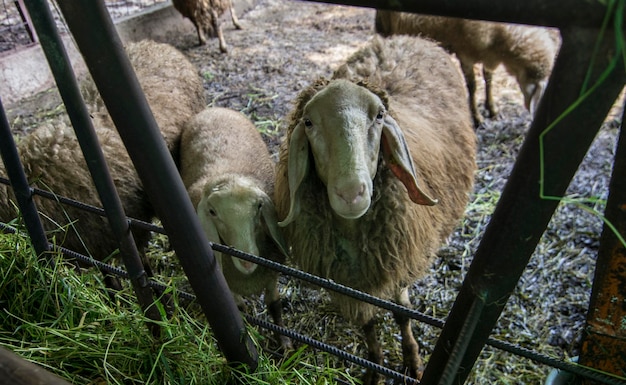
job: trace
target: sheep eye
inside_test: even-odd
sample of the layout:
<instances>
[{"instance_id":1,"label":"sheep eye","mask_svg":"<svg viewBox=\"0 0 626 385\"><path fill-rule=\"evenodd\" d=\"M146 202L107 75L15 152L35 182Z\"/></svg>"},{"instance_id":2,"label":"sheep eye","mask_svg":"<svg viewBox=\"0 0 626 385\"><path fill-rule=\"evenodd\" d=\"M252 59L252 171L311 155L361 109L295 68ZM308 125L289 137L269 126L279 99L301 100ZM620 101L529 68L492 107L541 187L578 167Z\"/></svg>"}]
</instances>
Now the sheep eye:
<instances>
[{"instance_id":1,"label":"sheep eye","mask_svg":"<svg viewBox=\"0 0 626 385\"><path fill-rule=\"evenodd\" d=\"M310 128L314 125L313 124L310 119L305 118L303 121L304 124L306 128Z\"/></svg>"},{"instance_id":2,"label":"sheep eye","mask_svg":"<svg viewBox=\"0 0 626 385\"><path fill-rule=\"evenodd\" d=\"M217 214L216 211L212 208L211 208L208 210L209 214L210 215L214 217L218 215Z\"/></svg>"}]
</instances>

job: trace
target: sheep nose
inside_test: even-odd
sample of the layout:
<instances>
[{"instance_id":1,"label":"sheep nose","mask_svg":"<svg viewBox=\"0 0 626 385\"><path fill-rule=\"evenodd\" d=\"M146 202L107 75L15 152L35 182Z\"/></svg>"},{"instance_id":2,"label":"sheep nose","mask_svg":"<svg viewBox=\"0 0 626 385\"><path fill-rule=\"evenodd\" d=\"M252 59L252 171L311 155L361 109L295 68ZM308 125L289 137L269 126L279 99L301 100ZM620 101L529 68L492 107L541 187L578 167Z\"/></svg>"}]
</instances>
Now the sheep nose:
<instances>
[{"instance_id":1,"label":"sheep nose","mask_svg":"<svg viewBox=\"0 0 626 385\"><path fill-rule=\"evenodd\" d=\"M366 187L364 183L359 183L359 184L352 186L340 189L337 190L337 195L348 204L351 205L357 203L361 199L362 199L364 194L366 190Z\"/></svg>"}]
</instances>

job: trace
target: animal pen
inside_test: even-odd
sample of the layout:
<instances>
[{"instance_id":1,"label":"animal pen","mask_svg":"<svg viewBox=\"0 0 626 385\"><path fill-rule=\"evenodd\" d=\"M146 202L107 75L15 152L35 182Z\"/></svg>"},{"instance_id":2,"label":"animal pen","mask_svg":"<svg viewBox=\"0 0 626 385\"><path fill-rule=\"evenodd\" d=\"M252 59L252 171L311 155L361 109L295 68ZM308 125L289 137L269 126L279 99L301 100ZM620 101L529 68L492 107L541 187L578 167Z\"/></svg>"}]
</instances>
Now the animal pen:
<instances>
[{"instance_id":1,"label":"animal pen","mask_svg":"<svg viewBox=\"0 0 626 385\"><path fill-rule=\"evenodd\" d=\"M488 344L578 375L588 383L626 384L624 377L626 342L625 320L626 209L626 134L620 132L612 176L586 329L579 366L559 361L489 337L492 330L560 200L605 117L626 83L623 40L624 1L599 2L530 0L522 4L481 0L446 2L434 0L414 1L338 0L331 3L450 16L557 27L561 32L562 44L547 88L513 169L450 314L445 322L287 267L216 244L213 248L329 289L367 301L383 308L443 328L425 370L422 384L460 384L465 382L481 350ZM199 225L177 171L159 135L159 131L134 76L103 2L59 1L59 6L163 224L164 230L131 220L131 225L167 233L224 355L229 362L242 363L254 370L259 355L245 330L244 322L215 263L210 245ZM46 1L24 1L27 8L88 163L104 207L98 214L106 214L120 242L126 273L101 264L101 270L122 274L130 278L140 304L150 319L159 320L161 315L153 308L152 282L147 279L130 236L129 226L109 177L87 112ZM21 170L8 122L2 109L0 149L31 238L38 254L43 255L49 246L30 197L32 193ZM344 359L375 370L388 377L411 384L416 382L396 372L286 329L246 316L248 322L273 330L313 347L330 351ZM150 326L157 334L159 327ZM176 212L164 208L177 207Z\"/></svg>"}]
</instances>

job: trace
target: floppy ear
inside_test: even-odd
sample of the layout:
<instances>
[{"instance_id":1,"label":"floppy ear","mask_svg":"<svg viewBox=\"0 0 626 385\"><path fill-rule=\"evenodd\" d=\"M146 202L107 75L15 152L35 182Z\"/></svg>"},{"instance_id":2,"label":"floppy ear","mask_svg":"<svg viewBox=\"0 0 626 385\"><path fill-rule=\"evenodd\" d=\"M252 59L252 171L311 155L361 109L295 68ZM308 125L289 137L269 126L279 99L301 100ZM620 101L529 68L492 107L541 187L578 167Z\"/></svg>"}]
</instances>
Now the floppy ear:
<instances>
[{"instance_id":1,"label":"floppy ear","mask_svg":"<svg viewBox=\"0 0 626 385\"><path fill-rule=\"evenodd\" d=\"M402 132L400 128L392 117L387 115L384 120L381 143L384 158L388 166L393 173L406 187L410 198L414 203L431 206L437 204L438 200L430 197L418 186L417 179L412 159Z\"/></svg>"},{"instance_id":2,"label":"floppy ear","mask_svg":"<svg viewBox=\"0 0 626 385\"><path fill-rule=\"evenodd\" d=\"M198 205L197 210L198 217L202 227L209 241L213 243L221 243L219 234L215 225L208 215L208 209L206 206L206 200L204 196ZM222 265L222 253L214 251L214 254L221 267Z\"/></svg>"},{"instance_id":3,"label":"floppy ear","mask_svg":"<svg viewBox=\"0 0 626 385\"><path fill-rule=\"evenodd\" d=\"M262 218L265 223L270 236L281 252L287 258L289 254L287 244L282 234L281 230L278 226L276 211L273 203L269 197L266 194L263 198L263 201L261 209L261 214Z\"/></svg>"},{"instance_id":4,"label":"floppy ear","mask_svg":"<svg viewBox=\"0 0 626 385\"><path fill-rule=\"evenodd\" d=\"M298 123L292 132L289 144L288 167L288 179L290 199L290 205L289 212L285 219L277 224L283 228L293 221L299 212L299 202L298 189L306 175L309 167L309 145L307 137L304 131L304 127L303 123Z\"/></svg>"}]
</instances>

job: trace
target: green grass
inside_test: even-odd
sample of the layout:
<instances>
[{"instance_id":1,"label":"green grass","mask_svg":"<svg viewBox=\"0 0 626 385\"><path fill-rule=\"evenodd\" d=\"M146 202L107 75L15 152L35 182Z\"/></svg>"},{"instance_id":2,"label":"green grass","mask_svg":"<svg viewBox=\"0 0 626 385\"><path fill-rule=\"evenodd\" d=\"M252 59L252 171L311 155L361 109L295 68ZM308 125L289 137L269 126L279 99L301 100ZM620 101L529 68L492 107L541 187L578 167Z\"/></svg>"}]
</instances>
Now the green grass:
<instances>
[{"instance_id":1,"label":"green grass","mask_svg":"<svg viewBox=\"0 0 626 385\"><path fill-rule=\"evenodd\" d=\"M282 360L273 359L260 348L259 367L254 373L242 373L226 363L217 346L203 315L192 306L186 308L177 306L172 317L162 323L162 337L158 340L153 338L146 327L144 318L130 291L119 292L112 301L104 287L99 273L92 269L79 273L56 253L49 256L55 265L39 262L30 244L22 236L0 233L0 345L62 377L73 383L108 384L223 384L231 380L235 372L246 382L258 384L333 384L339 378L348 383L356 383L340 369L326 368L322 370L317 365L306 362L319 362L319 354L304 346ZM251 327L251 334L258 345L263 337ZM314 353L317 358L309 359Z\"/></svg>"}]
</instances>

